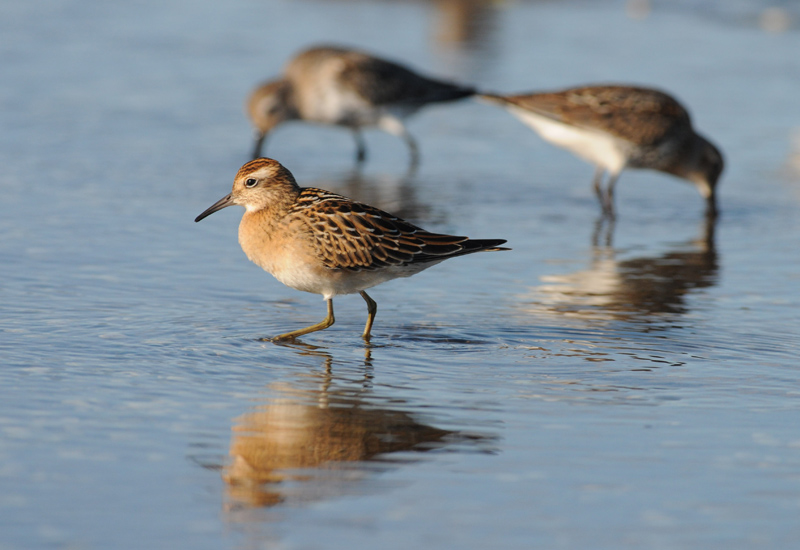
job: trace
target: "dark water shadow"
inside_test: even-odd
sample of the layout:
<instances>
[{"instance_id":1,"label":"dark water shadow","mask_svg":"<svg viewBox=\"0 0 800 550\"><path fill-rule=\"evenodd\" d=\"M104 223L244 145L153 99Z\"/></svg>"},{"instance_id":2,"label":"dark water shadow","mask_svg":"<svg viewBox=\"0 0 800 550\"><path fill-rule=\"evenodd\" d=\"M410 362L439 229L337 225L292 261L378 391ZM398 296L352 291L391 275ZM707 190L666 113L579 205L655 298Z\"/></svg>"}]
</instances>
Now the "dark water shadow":
<instances>
[{"instance_id":1,"label":"dark water shadow","mask_svg":"<svg viewBox=\"0 0 800 550\"><path fill-rule=\"evenodd\" d=\"M380 473L416 462L416 455L447 448L459 448L463 453L465 444L475 452L496 452L491 446L496 437L437 428L400 409L396 399L383 395L373 387L373 367L372 348L365 347L363 364L336 362L324 348L298 343L283 345L292 349L300 363L316 362L317 366L299 373L292 379L270 385L264 392L269 395L234 420L228 461L222 468L222 477L225 483L224 510L228 520L235 523L265 520L263 515L252 515L255 510L280 506L296 506L347 495L368 493L385 489L376 478ZM396 403L392 408L385 405L390 402Z\"/></svg>"},{"instance_id":2,"label":"dark water shadow","mask_svg":"<svg viewBox=\"0 0 800 550\"><path fill-rule=\"evenodd\" d=\"M627 321L629 329L645 331L652 330L654 324L672 320L689 312L687 297L696 291L714 286L718 283L719 259L714 240L715 216L706 216L700 225L698 236L694 239L674 245L666 252L657 255L625 258L626 251L613 247L614 219L601 217L594 226L591 239L591 255L588 267L575 272L542 277L542 284L533 287L522 307L527 311L540 315L557 316L588 321Z\"/></svg>"},{"instance_id":3,"label":"dark water shadow","mask_svg":"<svg viewBox=\"0 0 800 550\"><path fill-rule=\"evenodd\" d=\"M471 346L483 347L496 345L496 341L487 337L486 333L478 327L468 327L436 324L432 325L415 323L399 325L386 335L383 345L390 346L404 346L412 345L416 347L430 346L437 350L444 345Z\"/></svg>"}]
</instances>

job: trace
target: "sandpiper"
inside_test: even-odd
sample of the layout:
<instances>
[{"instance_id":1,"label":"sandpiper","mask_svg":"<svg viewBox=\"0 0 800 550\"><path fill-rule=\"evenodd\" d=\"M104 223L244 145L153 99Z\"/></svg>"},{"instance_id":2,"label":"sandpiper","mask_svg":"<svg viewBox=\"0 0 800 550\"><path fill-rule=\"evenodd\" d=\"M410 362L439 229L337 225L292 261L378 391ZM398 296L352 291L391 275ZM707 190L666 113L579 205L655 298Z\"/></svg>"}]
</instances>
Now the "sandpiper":
<instances>
[{"instance_id":1,"label":"sandpiper","mask_svg":"<svg viewBox=\"0 0 800 550\"><path fill-rule=\"evenodd\" d=\"M622 85L596 85L549 92L506 96L482 93L481 98L504 107L537 132L543 139L568 150L596 166L593 186L605 213L613 215L614 185L624 168L651 169L671 174L692 182L706 200L708 213L716 213L716 185L724 165L722 154L714 145L694 131L688 111L671 96L658 90ZM604 192L602 185L605 173L609 174Z\"/></svg>"},{"instance_id":2,"label":"sandpiper","mask_svg":"<svg viewBox=\"0 0 800 550\"><path fill-rule=\"evenodd\" d=\"M289 120L300 120L322 124L343 126L352 130L357 146L357 161L366 159L366 147L361 131L365 127L377 127L404 140L410 149L412 165L418 162L418 146L404 125L404 119L428 104L455 100L474 95L475 90L469 87L424 77L401 65L355 50L336 47L315 47L301 52L288 62L282 78L265 83L256 88L249 97L247 110L257 132L253 158L260 157L265 136L276 126Z\"/></svg>"},{"instance_id":3,"label":"sandpiper","mask_svg":"<svg viewBox=\"0 0 800 550\"><path fill-rule=\"evenodd\" d=\"M465 237L431 233L386 212L321 189L299 187L290 171L273 159L259 158L246 163L236 174L232 191L198 216L196 222L221 209L233 205L243 206L245 211L239 227L239 241L248 258L286 285L295 289L322 295L327 303L327 316L321 323L279 335L271 340L290 340L302 335L327 328L334 323L332 297L343 294L359 293L367 303L368 317L362 337L368 341L377 306L364 290L392 279L411 276L448 258L480 251L509 250L498 246L506 242L502 239L474 240Z\"/></svg>"}]
</instances>

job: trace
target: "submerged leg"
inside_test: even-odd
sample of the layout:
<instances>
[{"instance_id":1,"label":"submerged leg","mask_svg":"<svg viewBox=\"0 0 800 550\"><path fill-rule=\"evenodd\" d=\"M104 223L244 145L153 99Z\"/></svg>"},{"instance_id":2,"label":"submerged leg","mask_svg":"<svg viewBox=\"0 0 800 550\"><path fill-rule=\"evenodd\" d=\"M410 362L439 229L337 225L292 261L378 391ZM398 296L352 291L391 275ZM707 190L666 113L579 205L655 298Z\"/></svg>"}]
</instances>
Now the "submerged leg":
<instances>
[{"instance_id":1,"label":"submerged leg","mask_svg":"<svg viewBox=\"0 0 800 550\"><path fill-rule=\"evenodd\" d=\"M254 149L252 155L252 159L259 158L262 154L262 150L265 139L267 134L259 131L256 131L256 139Z\"/></svg>"},{"instance_id":2,"label":"submerged leg","mask_svg":"<svg viewBox=\"0 0 800 550\"><path fill-rule=\"evenodd\" d=\"M610 248L613 246L613 236L615 224L615 216L607 214L605 211L596 219L592 235L591 244L593 249Z\"/></svg>"},{"instance_id":3,"label":"submerged leg","mask_svg":"<svg viewBox=\"0 0 800 550\"><path fill-rule=\"evenodd\" d=\"M712 218L716 217L718 213L715 194L713 191L706 199L706 212L705 210L706 217L710 217Z\"/></svg>"},{"instance_id":4,"label":"submerged leg","mask_svg":"<svg viewBox=\"0 0 800 550\"><path fill-rule=\"evenodd\" d=\"M605 198L602 187L602 184L605 171L602 167L598 166L596 168L593 180L593 188L596 195L600 203L604 211L605 209Z\"/></svg>"},{"instance_id":5,"label":"submerged leg","mask_svg":"<svg viewBox=\"0 0 800 550\"><path fill-rule=\"evenodd\" d=\"M335 320L333 310L332 299L327 299L327 315L323 321L314 325L301 329L276 336L269 340L276 341L292 340L298 337L313 332L322 330L327 328L334 324Z\"/></svg>"},{"instance_id":6,"label":"submerged leg","mask_svg":"<svg viewBox=\"0 0 800 550\"><path fill-rule=\"evenodd\" d=\"M371 330L374 320L377 309L377 305L375 301L364 291L360 291L360 294L367 304L368 312L368 317L364 332L362 336L367 342L370 338L370 334Z\"/></svg>"},{"instance_id":7,"label":"submerged leg","mask_svg":"<svg viewBox=\"0 0 800 550\"><path fill-rule=\"evenodd\" d=\"M418 166L419 162L419 149L415 139L406 130L402 136L409 148L410 152L410 167L414 168Z\"/></svg>"},{"instance_id":8,"label":"submerged leg","mask_svg":"<svg viewBox=\"0 0 800 550\"><path fill-rule=\"evenodd\" d=\"M606 186L606 194L604 208L606 215L613 218L615 214L614 211L614 195L615 185L619 177L620 173L610 173Z\"/></svg>"},{"instance_id":9,"label":"submerged leg","mask_svg":"<svg viewBox=\"0 0 800 550\"><path fill-rule=\"evenodd\" d=\"M361 130L357 127L353 127L353 133L356 144L356 163L363 163L366 159L366 145Z\"/></svg>"},{"instance_id":10,"label":"submerged leg","mask_svg":"<svg viewBox=\"0 0 800 550\"><path fill-rule=\"evenodd\" d=\"M410 151L410 167L416 167L419 162L419 149L415 139L410 135L401 119L391 116L384 116L379 123L379 127L390 134L397 136L404 140Z\"/></svg>"}]
</instances>

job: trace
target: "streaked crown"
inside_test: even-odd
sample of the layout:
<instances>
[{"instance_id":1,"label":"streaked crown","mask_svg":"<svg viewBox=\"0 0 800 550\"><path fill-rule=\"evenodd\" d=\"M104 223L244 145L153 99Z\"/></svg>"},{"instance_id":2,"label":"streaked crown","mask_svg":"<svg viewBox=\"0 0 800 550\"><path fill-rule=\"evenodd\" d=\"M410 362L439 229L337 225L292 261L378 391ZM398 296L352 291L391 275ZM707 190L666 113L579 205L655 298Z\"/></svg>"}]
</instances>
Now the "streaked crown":
<instances>
[{"instance_id":1,"label":"streaked crown","mask_svg":"<svg viewBox=\"0 0 800 550\"><path fill-rule=\"evenodd\" d=\"M255 211L272 207L288 206L294 201L299 193L299 188L294 177L289 170L275 160L267 158L259 158L251 161L242 166L235 176L231 196L234 203L244 206L248 211Z\"/></svg>"}]
</instances>

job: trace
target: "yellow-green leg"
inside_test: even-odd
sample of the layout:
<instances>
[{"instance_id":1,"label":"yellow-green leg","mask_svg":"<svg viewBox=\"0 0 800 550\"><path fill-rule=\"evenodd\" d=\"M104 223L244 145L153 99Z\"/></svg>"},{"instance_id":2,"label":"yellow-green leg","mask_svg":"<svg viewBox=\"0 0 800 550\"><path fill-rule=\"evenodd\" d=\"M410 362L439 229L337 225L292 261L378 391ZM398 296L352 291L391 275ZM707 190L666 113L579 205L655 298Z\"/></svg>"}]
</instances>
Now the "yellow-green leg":
<instances>
[{"instance_id":1,"label":"yellow-green leg","mask_svg":"<svg viewBox=\"0 0 800 550\"><path fill-rule=\"evenodd\" d=\"M374 320L377 309L377 304L365 291L360 291L360 294L367 304L368 312L368 317L364 332L362 336L367 342L370 338L370 334L371 330Z\"/></svg>"},{"instance_id":2,"label":"yellow-green leg","mask_svg":"<svg viewBox=\"0 0 800 550\"><path fill-rule=\"evenodd\" d=\"M313 332L323 330L333 325L335 321L332 302L332 299L327 299L327 315L325 319L319 323L308 327L276 336L271 339L273 341L277 341L292 340L300 336Z\"/></svg>"}]
</instances>

